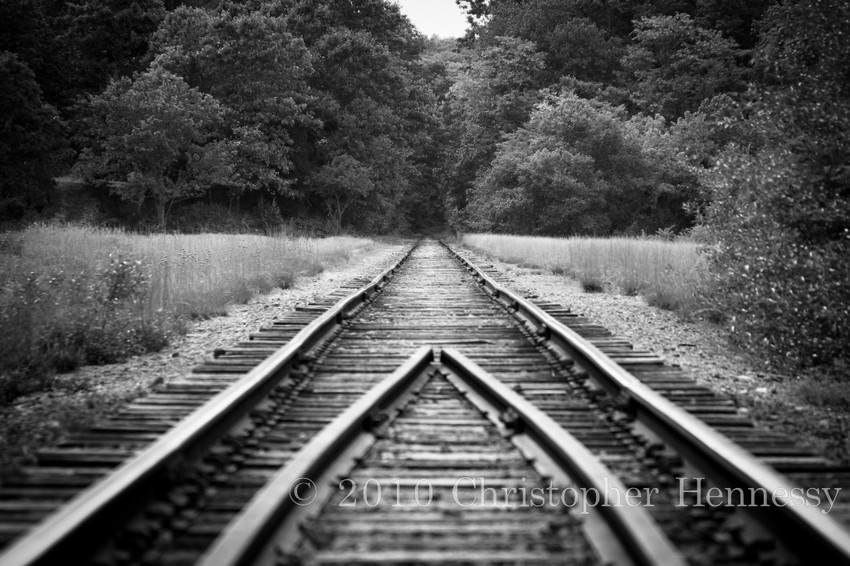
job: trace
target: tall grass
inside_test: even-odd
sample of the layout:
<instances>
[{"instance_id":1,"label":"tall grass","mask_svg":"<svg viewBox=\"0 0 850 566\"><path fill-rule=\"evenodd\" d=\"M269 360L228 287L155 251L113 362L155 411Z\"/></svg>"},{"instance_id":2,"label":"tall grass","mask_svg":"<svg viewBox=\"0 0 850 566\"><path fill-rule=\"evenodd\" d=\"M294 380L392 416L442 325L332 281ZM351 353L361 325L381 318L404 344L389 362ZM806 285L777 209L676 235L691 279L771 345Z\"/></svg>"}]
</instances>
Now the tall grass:
<instances>
[{"instance_id":1,"label":"tall grass","mask_svg":"<svg viewBox=\"0 0 850 566\"><path fill-rule=\"evenodd\" d=\"M115 230L81 227L36 226L21 232L0 234L0 371L0 401L46 387L53 372L72 369L80 364L114 362L130 355L161 348L187 319L222 314L227 304L247 301L255 293L291 286L297 277L319 273L324 267L347 259L354 251L372 246L372 240L348 237L322 239L244 235L138 235Z\"/></svg>"},{"instance_id":2,"label":"tall grass","mask_svg":"<svg viewBox=\"0 0 850 566\"><path fill-rule=\"evenodd\" d=\"M574 278L588 291L604 290L630 295L644 295L650 304L679 312L687 316L703 308L709 277L705 259L698 251L698 244L687 241L668 241L652 238L589 238L585 237L559 238L481 234L468 234L463 236L464 243L507 262L542 268Z\"/></svg>"}]
</instances>

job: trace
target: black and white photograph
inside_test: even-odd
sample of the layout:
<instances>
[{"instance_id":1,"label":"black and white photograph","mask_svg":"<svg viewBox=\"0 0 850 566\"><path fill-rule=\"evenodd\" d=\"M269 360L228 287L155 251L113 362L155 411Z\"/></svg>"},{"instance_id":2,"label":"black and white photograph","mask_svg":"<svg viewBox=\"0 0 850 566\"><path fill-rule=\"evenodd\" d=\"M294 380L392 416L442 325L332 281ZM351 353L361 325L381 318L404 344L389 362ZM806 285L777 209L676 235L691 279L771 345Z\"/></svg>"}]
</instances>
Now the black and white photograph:
<instances>
[{"instance_id":1,"label":"black and white photograph","mask_svg":"<svg viewBox=\"0 0 850 566\"><path fill-rule=\"evenodd\" d=\"M836 0L0 0L0 566L850 566L850 2Z\"/></svg>"}]
</instances>

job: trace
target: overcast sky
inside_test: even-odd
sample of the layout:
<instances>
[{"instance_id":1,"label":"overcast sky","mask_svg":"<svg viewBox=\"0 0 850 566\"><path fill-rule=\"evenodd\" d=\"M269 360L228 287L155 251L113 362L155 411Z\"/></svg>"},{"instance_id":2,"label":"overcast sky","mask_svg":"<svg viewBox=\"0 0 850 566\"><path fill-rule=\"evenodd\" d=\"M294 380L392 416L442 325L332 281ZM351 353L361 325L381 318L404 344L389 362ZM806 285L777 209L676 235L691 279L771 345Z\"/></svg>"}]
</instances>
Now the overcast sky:
<instances>
[{"instance_id":1,"label":"overcast sky","mask_svg":"<svg viewBox=\"0 0 850 566\"><path fill-rule=\"evenodd\" d=\"M436 35L442 37L459 37L463 35L467 26L466 17L462 10L457 5L454 0L392 0L399 5L401 10L423 34L427 36Z\"/></svg>"}]
</instances>

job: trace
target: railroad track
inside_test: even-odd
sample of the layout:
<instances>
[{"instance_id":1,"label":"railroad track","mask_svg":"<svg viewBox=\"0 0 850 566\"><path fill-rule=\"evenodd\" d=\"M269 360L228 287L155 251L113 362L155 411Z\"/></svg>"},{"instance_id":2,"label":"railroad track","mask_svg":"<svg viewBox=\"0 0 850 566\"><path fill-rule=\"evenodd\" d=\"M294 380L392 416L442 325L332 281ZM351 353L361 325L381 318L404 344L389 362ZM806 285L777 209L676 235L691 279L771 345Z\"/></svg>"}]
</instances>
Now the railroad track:
<instances>
[{"instance_id":1,"label":"railroad track","mask_svg":"<svg viewBox=\"0 0 850 566\"><path fill-rule=\"evenodd\" d=\"M764 563L788 558L804 563L850 564L850 537L837 520L850 515L837 489L849 484L848 471L796 447L789 439L756 429L729 401L697 385L650 353L633 351L628 344L557 304L534 304L508 290L493 271L484 270L438 242L425 241L376 278L302 310L252 335L250 340L222 349L185 379L133 404L92 430L40 454L39 464L0 487L0 534L7 542L0 564L351 564L521 564L588 563L659 564Z\"/></svg>"}]
</instances>

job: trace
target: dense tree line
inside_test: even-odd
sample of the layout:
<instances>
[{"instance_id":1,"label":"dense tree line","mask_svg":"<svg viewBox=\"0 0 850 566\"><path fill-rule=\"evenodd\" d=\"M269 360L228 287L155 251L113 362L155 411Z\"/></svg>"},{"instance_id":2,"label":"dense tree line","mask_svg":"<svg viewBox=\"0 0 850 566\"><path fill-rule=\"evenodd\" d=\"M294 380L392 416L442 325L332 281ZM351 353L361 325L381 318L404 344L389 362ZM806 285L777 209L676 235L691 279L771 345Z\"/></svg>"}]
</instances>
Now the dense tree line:
<instances>
[{"instance_id":1,"label":"dense tree line","mask_svg":"<svg viewBox=\"0 0 850 566\"><path fill-rule=\"evenodd\" d=\"M715 285L711 301L728 314L733 338L784 366L832 368L839 376L850 363L850 345L845 330L850 324L850 76L850 5L839 0L769 0L742 3L723 0L638 1L550 0L458 0L470 11L472 27L465 41L470 53L444 106L455 150L448 152L448 170L459 170L447 195L450 218L459 228L548 235L669 233L693 229L706 245ZM528 76L518 75L513 63L523 57ZM476 97L464 83L474 76ZM512 81L505 93L498 85Z\"/></svg>"},{"instance_id":2,"label":"dense tree line","mask_svg":"<svg viewBox=\"0 0 850 566\"><path fill-rule=\"evenodd\" d=\"M0 96L7 119L0 159L4 172L0 214L9 219L48 208L54 176L69 169L92 185L105 206L110 204L119 221L160 227L183 227L194 216L231 216L246 208L276 218L311 217L325 219L332 228L384 231L431 221L420 205L436 200L427 182L427 155L437 123L434 95L419 57L426 42L394 5L382 0L332 0L319 3L308 0L169 2L158 0L81 0L64 4L46 0L14 0L3 5L0 17L11 32L4 30L0 70L5 78Z\"/></svg>"},{"instance_id":3,"label":"dense tree line","mask_svg":"<svg viewBox=\"0 0 850 566\"><path fill-rule=\"evenodd\" d=\"M331 230L398 231L448 223L452 228L565 236L695 231L709 246L720 302L731 309L735 336L802 366L847 359L850 349L841 331L850 323L847 254L850 243L850 70L850 6L839 0L457 0L469 12L470 32L460 42L423 38L387 0L8 0L0 3L0 220L22 219L50 210L55 198L54 176L69 172L87 179L106 218L130 225L183 230L239 228L238 217L269 227L285 219L312 219Z\"/></svg>"},{"instance_id":4,"label":"dense tree line","mask_svg":"<svg viewBox=\"0 0 850 566\"><path fill-rule=\"evenodd\" d=\"M50 207L54 176L69 170L88 181L108 217L123 223L182 229L232 225L226 220L246 210L275 222L283 218L322 218L333 229L380 231L449 221L455 227L563 235L577 233L636 233L691 226L708 192L699 175L732 136L722 120L735 113L754 71L748 60L758 37L752 27L769 4L755 1L742 10L721 0L690 2L555 0L462 0L474 24L462 47L421 37L396 7L385 0L209 0L205 1L119 0L11 0L0 7L4 29L0 70L6 77L0 95L5 115L0 216L21 217Z\"/></svg>"},{"instance_id":5,"label":"dense tree line","mask_svg":"<svg viewBox=\"0 0 850 566\"><path fill-rule=\"evenodd\" d=\"M581 234L650 233L660 229L682 230L692 226L707 192L699 174L730 135L717 122L737 110L736 98L746 90L752 74L750 46L757 40L751 27L769 3L749 3L744 10L717 2L610 2L543 0L461 0L472 16L467 63L446 102L448 122L457 149L447 170L460 170L449 192L449 217L460 228L561 235ZM482 102L503 113L482 115ZM472 82L478 96L468 96L465 82ZM501 80L506 87L504 94L497 92Z\"/></svg>"}]
</instances>

